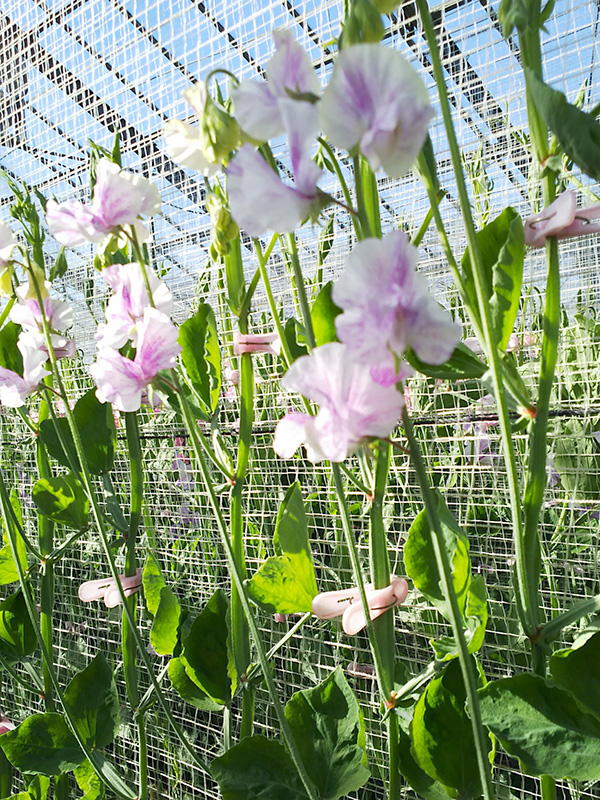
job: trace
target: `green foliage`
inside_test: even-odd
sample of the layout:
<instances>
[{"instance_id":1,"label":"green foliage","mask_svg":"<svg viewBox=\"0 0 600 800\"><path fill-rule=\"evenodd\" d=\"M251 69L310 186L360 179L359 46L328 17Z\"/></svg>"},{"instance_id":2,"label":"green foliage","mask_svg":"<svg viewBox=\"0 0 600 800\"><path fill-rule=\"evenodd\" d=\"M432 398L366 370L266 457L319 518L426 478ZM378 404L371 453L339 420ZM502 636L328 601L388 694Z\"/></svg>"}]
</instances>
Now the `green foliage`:
<instances>
[{"instance_id":1,"label":"green foliage","mask_svg":"<svg viewBox=\"0 0 600 800\"><path fill-rule=\"evenodd\" d=\"M61 247L49 273L49 280L52 282L57 279L62 277L68 271L68 264L65 252L65 246Z\"/></svg>"},{"instance_id":2,"label":"green foliage","mask_svg":"<svg viewBox=\"0 0 600 800\"><path fill-rule=\"evenodd\" d=\"M39 512L53 520L76 530L82 530L87 523L89 512L89 502L85 493L74 473L66 475L39 479L33 487L32 497Z\"/></svg>"},{"instance_id":3,"label":"green foliage","mask_svg":"<svg viewBox=\"0 0 600 800\"><path fill-rule=\"evenodd\" d=\"M19 590L4 599L0 604L0 654L10 663L17 663L33 653L37 646L37 638L27 610L26 604L22 592Z\"/></svg>"},{"instance_id":4,"label":"green foliage","mask_svg":"<svg viewBox=\"0 0 600 800\"><path fill-rule=\"evenodd\" d=\"M0 366L10 370L21 376L23 373L23 361L21 353L17 346L17 342L21 331L21 327L13 322L9 321L4 325L0 331Z\"/></svg>"},{"instance_id":5,"label":"green foliage","mask_svg":"<svg viewBox=\"0 0 600 800\"><path fill-rule=\"evenodd\" d=\"M538 77L533 70L526 68L527 81L537 109L545 123L555 136L565 154L587 175L595 181L600 181L600 125L595 117L585 112L568 102L564 94L551 88Z\"/></svg>"},{"instance_id":6,"label":"green foliage","mask_svg":"<svg viewBox=\"0 0 600 800\"><path fill-rule=\"evenodd\" d=\"M19 574L10 543L7 532L3 528L3 536L4 544L0 550L0 585L10 584L19 580ZM28 567L27 552L23 538L15 527L15 534L17 557L22 570L26 572Z\"/></svg>"},{"instance_id":7,"label":"green foliage","mask_svg":"<svg viewBox=\"0 0 600 800\"><path fill-rule=\"evenodd\" d=\"M142 575L142 581L146 606L149 613L154 617L159 607L161 591L166 584L159 565L152 553L148 552Z\"/></svg>"},{"instance_id":8,"label":"green foliage","mask_svg":"<svg viewBox=\"0 0 600 800\"><path fill-rule=\"evenodd\" d=\"M487 300L490 306L492 326L496 344L504 351L514 327L519 305L523 276L524 252L524 233L521 218L513 208L509 207L477 233L489 294ZM469 248L467 248L462 260L466 288L473 304L477 308L477 298Z\"/></svg>"},{"instance_id":9,"label":"green foliage","mask_svg":"<svg viewBox=\"0 0 600 800\"><path fill-rule=\"evenodd\" d=\"M547 683L543 678L533 674L522 674L492 682L479 691L482 720L498 738L506 751L520 760L524 770L533 775L547 774L557 779L569 777L575 780L596 780L600 778L600 720L579 707L570 693Z\"/></svg>"},{"instance_id":10,"label":"green foliage","mask_svg":"<svg viewBox=\"0 0 600 800\"><path fill-rule=\"evenodd\" d=\"M321 800L337 800L358 789L367 781L370 775L366 759L364 721L355 696L338 667L331 675L316 687L295 693L286 705L285 713L301 758L310 778L317 787Z\"/></svg>"},{"instance_id":11,"label":"green foliage","mask_svg":"<svg viewBox=\"0 0 600 800\"><path fill-rule=\"evenodd\" d=\"M101 800L104 796L104 785L100 780L98 776L95 772L90 762L86 760L76 768L73 772L75 778L78 786L85 794L78 800Z\"/></svg>"},{"instance_id":12,"label":"green foliage","mask_svg":"<svg viewBox=\"0 0 600 800\"><path fill-rule=\"evenodd\" d=\"M311 611L313 598L318 592L314 568L308 538L308 532L301 490L298 483L294 483L289 489L279 510L274 538L274 547L277 555L268 559L247 584L249 596L268 613L295 613Z\"/></svg>"},{"instance_id":13,"label":"green foliage","mask_svg":"<svg viewBox=\"0 0 600 800\"><path fill-rule=\"evenodd\" d=\"M463 798L479 797L482 792L474 738L471 721L465 710L466 695L459 661L455 660L450 662L441 675L432 681L417 702L412 722L413 754L418 765L429 777L452 790L452 796ZM493 745L490 740L490 753Z\"/></svg>"},{"instance_id":14,"label":"green foliage","mask_svg":"<svg viewBox=\"0 0 600 800\"><path fill-rule=\"evenodd\" d=\"M418 795L426 800L447 800L448 794L442 785L422 770L415 760L414 756L411 749L411 739L401 728L399 734L400 768L401 774Z\"/></svg>"},{"instance_id":15,"label":"green foliage","mask_svg":"<svg viewBox=\"0 0 600 800\"><path fill-rule=\"evenodd\" d=\"M565 649L554 652L549 661L549 669L555 684L560 688L569 692L573 695L579 706L593 714L600 720L600 632L581 642L576 642L572 648Z\"/></svg>"},{"instance_id":16,"label":"green foliage","mask_svg":"<svg viewBox=\"0 0 600 800\"><path fill-rule=\"evenodd\" d=\"M342 310L333 302L331 294L332 294L333 282L329 281L321 290L314 301L311 311L311 317L315 339L316 346L320 346L329 342L337 341L337 337L335 325L335 317L340 314Z\"/></svg>"},{"instance_id":17,"label":"green foliage","mask_svg":"<svg viewBox=\"0 0 600 800\"><path fill-rule=\"evenodd\" d=\"M214 313L208 303L201 303L196 314L181 324L178 341L182 348L181 357L185 375L189 385L200 402L203 409L208 415L212 415L217 407L221 385L221 355L219 347L217 328Z\"/></svg>"},{"instance_id":18,"label":"green foliage","mask_svg":"<svg viewBox=\"0 0 600 800\"><path fill-rule=\"evenodd\" d=\"M219 589L212 596L203 610L194 621L187 635L182 642L183 648L180 658L187 675L208 697L221 706L230 704L232 693L231 672L232 668L229 644L229 608L227 598L223 591Z\"/></svg>"},{"instance_id":19,"label":"green foliage","mask_svg":"<svg viewBox=\"0 0 600 800\"><path fill-rule=\"evenodd\" d=\"M294 765L286 749L279 742L260 735L256 735L243 739L224 754L211 762L211 771L220 788L223 800L307 800L308 796Z\"/></svg>"},{"instance_id":20,"label":"green foliage","mask_svg":"<svg viewBox=\"0 0 600 800\"><path fill-rule=\"evenodd\" d=\"M4 733L0 738L0 746L8 759L17 769L26 774L39 774L51 776L71 771L81 763L85 757L63 716L57 713L47 713L31 715L14 730Z\"/></svg>"},{"instance_id":21,"label":"green foliage","mask_svg":"<svg viewBox=\"0 0 600 800\"><path fill-rule=\"evenodd\" d=\"M104 747L114 740L119 727L119 700L112 670L102 653L99 653L88 666L73 677L65 692L65 700L78 731L90 749L94 750Z\"/></svg>"},{"instance_id":22,"label":"green foliage","mask_svg":"<svg viewBox=\"0 0 600 800\"><path fill-rule=\"evenodd\" d=\"M168 666L168 674L173 687L183 700L202 710L211 711L222 709L222 704L216 703L189 678L181 658L177 657L170 660Z\"/></svg>"},{"instance_id":23,"label":"green foliage","mask_svg":"<svg viewBox=\"0 0 600 800\"><path fill-rule=\"evenodd\" d=\"M79 399L72 410L82 443L89 469L94 474L99 475L110 472L113 468L117 439L116 428L111 405L107 403L100 403L93 388ZM40 424L40 437L50 453L59 463L68 468L74 465L79 469L79 461L67 419L63 417L55 420L47 419Z\"/></svg>"},{"instance_id":24,"label":"green foliage","mask_svg":"<svg viewBox=\"0 0 600 800\"><path fill-rule=\"evenodd\" d=\"M420 360L412 350L407 351L405 355L406 359L413 367L426 376L441 380L462 380L480 378L485 374L488 368L465 344L459 343L448 361L440 365L430 365Z\"/></svg>"},{"instance_id":25,"label":"green foliage","mask_svg":"<svg viewBox=\"0 0 600 800\"><path fill-rule=\"evenodd\" d=\"M181 612L180 604L170 587L165 586L161 589L159 604L155 614L150 633L150 642L158 655L172 655L178 643L179 627Z\"/></svg>"},{"instance_id":26,"label":"green foliage","mask_svg":"<svg viewBox=\"0 0 600 800\"><path fill-rule=\"evenodd\" d=\"M480 649L483 642L488 616L485 584L481 575L472 579L468 539L454 518L440 495L436 495L442 528L443 541L447 556L452 568L453 584L464 626L469 652L473 653ZM407 574L422 594L450 621L452 617L450 606L444 594L434 548L433 535L428 522L426 512L422 511L411 525L404 552L404 561ZM443 637L431 642L438 659L447 660L458 656L458 647L453 637Z\"/></svg>"},{"instance_id":27,"label":"green foliage","mask_svg":"<svg viewBox=\"0 0 600 800\"><path fill-rule=\"evenodd\" d=\"M554 466L560 475L562 485L571 497L583 500L600 500L600 449L590 430L579 420L570 419L565 422L561 435L557 436L555 444Z\"/></svg>"}]
</instances>

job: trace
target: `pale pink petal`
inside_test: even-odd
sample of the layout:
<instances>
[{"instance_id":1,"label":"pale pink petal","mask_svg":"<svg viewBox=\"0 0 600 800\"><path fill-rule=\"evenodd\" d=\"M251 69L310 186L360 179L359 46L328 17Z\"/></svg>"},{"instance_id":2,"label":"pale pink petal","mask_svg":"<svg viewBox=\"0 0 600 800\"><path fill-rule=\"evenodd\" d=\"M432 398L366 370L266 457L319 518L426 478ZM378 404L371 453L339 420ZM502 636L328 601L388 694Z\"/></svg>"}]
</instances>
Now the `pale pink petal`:
<instances>
[{"instance_id":1,"label":"pale pink petal","mask_svg":"<svg viewBox=\"0 0 600 800\"><path fill-rule=\"evenodd\" d=\"M174 162L181 165L200 172L207 177L215 175L220 170L220 165L210 162L203 153L199 129L185 122L177 120L169 120L164 126L163 131L166 143L167 153Z\"/></svg>"},{"instance_id":2,"label":"pale pink petal","mask_svg":"<svg viewBox=\"0 0 600 800\"><path fill-rule=\"evenodd\" d=\"M289 29L278 29L273 32L273 37L276 47L276 52L269 61L266 67L266 72L270 90L278 97L283 98L288 96L288 91L293 93L318 95L320 91L319 81L307 52L302 47L293 37L293 32Z\"/></svg>"},{"instance_id":3,"label":"pale pink petal","mask_svg":"<svg viewBox=\"0 0 600 800\"><path fill-rule=\"evenodd\" d=\"M135 359L135 363L139 365L148 383L160 371L174 367L178 356L181 351L181 347L178 343L178 331L167 315L157 309L149 307L145 309L142 321L138 324L138 344Z\"/></svg>"},{"instance_id":4,"label":"pale pink petal","mask_svg":"<svg viewBox=\"0 0 600 800\"><path fill-rule=\"evenodd\" d=\"M369 161L375 171L381 166L392 177L402 177L414 162L426 138L428 125L433 115L425 86L415 71L398 51L376 44L358 44L344 49L338 54L332 77L320 104L321 123L326 134L332 143L349 151L358 146Z\"/></svg>"},{"instance_id":5,"label":"pale pink petal","mask_svg":"<svg viewBox=\"0 0 600 800\"><path fill-rule=\"evenodd\" d=\"M102 241L106 233L97 226L95 216L91 209L78 201L70 201L60 204L52 200L48 200L46 208L46 219L50 232L59 243L68 247L76 247L89 243Z\"/></svg>"},{"instance_id":6,"label":"pale pink petal","mask_svg":"<svg viewBox=\"0 0 600 800\"><path fill-rule=\"evenodd\" d=\"M90 372L94 379L97 387L96 395L100 402L108 402L114 404L117 409L124 412L138 410L141 404L142 392L148 382L140 366L133 361L126 358L117 351L110 348L105 348L99 352L96 362L90 366Z\"/></svg>"},{"instance_id":7,"label":"pale pink petal","mask_svg":"<svg viewBox=\"0 0 600 800\"><path fill-rule=\"evenodd\" d=\"M309 198L315 198L317 183L323 172L310 156L311 148L314 143L319 132L319 123L317 110L314 104L286 99L279 102L287 138L296 190Z\"/></svg>"},{"instance_id":8,"label":"pale pink petal","mask_svg":"<svg viewBox=\"0 0 600 800\"><path fill-rule=\"evenodd\" d=\"M17 243L11 228L6 222L0 220L0 267L5 267L11 258L11 254Z\"/></svg>"},{"instance_id":9,"label":"pale pink petal","mask_svg":"<svg viewBox=\"0 0 600 800\"><path fill-rule=\"evenodd\" d=\"M8 718L4 716L0 720L0 735L9 731L13 730L17 727L14 722Z\"/></svg>"},{"instance_id":10,"label":"pale pink petal","mask_svg":"<svg viewBox=\"0 0 600 800\"><path fill-rule=\"evenodd\" d=\"M307 425L312 424L312 419L309 415L298 413L291 413L283 417L278 423L275 430L273 445L274 452L282 458L287 459L291 458L300 446L306 441L307 435Z\"/></svg>"},{"instance_id":11,"label":"pale pink petal","mask_svg":"<svg viewBox=\"0 0 600 800\"><path fill-rule=\"evenodd\" d=\"M314 201L314 197L306 197L292 187L284 185L278 176L258 153L249 145L244 145L231 162L227 170L229 201L232 215L239 226L251 236L260 236L268 231L291 232L309 215Z\"/></svg>"},{"instance_id":12,"label":"pale pink petal","mask_svg":"<svg viewBox=\"0 0 600 800\"><path fill-rule=\"evenodd\" d=\"M283 133L284 128L278 101L265 82L253 81L242 81L231 93L235 111L236 117L242 130L249 136L258 141L266 141Z\"/></svg>"}]
</instances>

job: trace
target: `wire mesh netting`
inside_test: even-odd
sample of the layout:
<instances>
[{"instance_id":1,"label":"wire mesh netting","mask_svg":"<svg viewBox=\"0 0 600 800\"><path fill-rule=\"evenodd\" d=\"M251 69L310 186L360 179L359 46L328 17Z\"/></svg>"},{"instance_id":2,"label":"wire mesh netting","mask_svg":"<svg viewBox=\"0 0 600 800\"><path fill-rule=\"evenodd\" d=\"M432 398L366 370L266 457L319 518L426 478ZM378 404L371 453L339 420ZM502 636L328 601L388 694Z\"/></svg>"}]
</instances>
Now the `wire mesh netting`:
<instances>
[{"instance_id":1,"label":"wire mesh netting","mask_svg":"<svg viewBox=\"0 0 600 800\"><path fill-rule=\"evenodd\" d=\"M0 166L9 176L59 200L88 199L89 139L109 149L119 133L124 166L151 179L162 193L162 213L153 222L152 258L176 297L176 321L184 321L200 298L212 303L228 350L231 329L220 270L210 261L210 228L203 179L181 169L167 156L161 131L167 119L191 119L181 91L216 68L227 68L241 79L261 77L272 50L271 31L286 26L309 53L324 85L332 67L331 40L338 36L341 3L252 0L204 3L199 0L0 0ZM564 329L553 405L547 494L542 513L543 597L547 615L599 592L600 434L597 236L561 244ZM495 411L478 382L448 383L416 376L408 383L412 413L434 479L470 538L472 564L486 578L490 611L482 662L487 677L502 677L525 665L527 648L514 607L511 573L514 558L506 484ZM495 3L461 0L433 8L477 222L482 226L510 204L524 217L531 213L537 177L530 174L524 90L516 48L502 37ZM218 586L227 586L228 572L207 500L176 417L166 409L145 409L142 422L147 471L144 534L181 601L198 610ZM309 515L312 547L321 591L352 584L352 572L343 544L339 511L331 499L329 472L299 457L287 463L276 460L271 447L274 426L291 401L278 387L278 360L268 355L257 360L255 443L246 500L246 549L251 573L270 554L278 499L299 479ZM341 664L365 712L374 776L356 796L366 800L384 795L377 758L383 763L385 749L366 635L348 638L335 623L309 620L273 659L282 698L323 678ZM125 697L120 650L120 611L82 605L77 598L79 582L106 573L101 549L92 532L56 566L57 667L64 683L102 647L111 653L121 696ZM590 107L597 99L598 3L558 0L543 39L548 82ZM148 714L151 781L156 798L218 798L217 784L195 767L174 736L162 726L158 706ZM95 357L94 333L109 291L93 266L93 250L85 247L68 252L69 269L57 285L74 307L78 347L86 365ZM539 367L545 267L541 253L530 251L513 356L525 381L534 384ZM410 525L422 506L407 454L396 449L385 510L393 572L403 573L402 548ZM396 614L400 660L409 675L431 660L430 639L445 632L440 615L414 590ZM327 223L304 226L299 237L300 260L308 283L337 276L354 241L351 220L336 206L331 229L331 248L321 268L318 264L319 243ZM2 417L3 466L12 479L27 529L34 530L32 436L25 426L16 430L13 417ZM418 229L428 212L428 203L415 175L398 181L379 176L384 228ZM417 68L435 98L430 59L412 3L404 3L393 16L384 43L403 52ZM420 248L420 270L426 274L432 291L471 335L434 228L429 229ZM430 128L445 196L442 209L454 252L461 255L465 243L447 145L439 113ZM224 716L199 710L170 696L176 717L205 759L220 754ZM517 763L498 755L498 797L539 797L538 780L522 776ZM276 252L267 264L276 298L286 317L299 316L285 258ZM25 672L11 696L2 696L2 712L17 720L42 707L40 696L30 690ZM365 573L368 559L368 499L350 484L347 489ZM236 393L226 392L213 425L234 448L239 418ZM136 738L127 705L113 755L134 774ZM565 165L564 185L578 187L584 203L595 202L597 189ZM272 644L297 622L261 615L261 626ZM267 734L277 727L259 688L256 727ZM129 495L125 448L112 480L121 498ZM252 317L258 329L268 323L266 297L258 286ZM599 789L570 783L558 788L565 797L600 797ZM78 393L92 385L84 370L74 368L67 378ZM244 252L246 277L253 276L258 262L248 240ZM9 219L10 189L0 183L0 218ZM290 162L282 142L273 151L281 165ZM228 510L229 487L223 484L220 496L224 512ZM336 194L338 186L330 175L320 186ZM527 447L525 433L517 434L522 458ZM48 237L48 258L59 249ZM158 656L155 669L168 681Z\"/></svg>"}]
</instances>

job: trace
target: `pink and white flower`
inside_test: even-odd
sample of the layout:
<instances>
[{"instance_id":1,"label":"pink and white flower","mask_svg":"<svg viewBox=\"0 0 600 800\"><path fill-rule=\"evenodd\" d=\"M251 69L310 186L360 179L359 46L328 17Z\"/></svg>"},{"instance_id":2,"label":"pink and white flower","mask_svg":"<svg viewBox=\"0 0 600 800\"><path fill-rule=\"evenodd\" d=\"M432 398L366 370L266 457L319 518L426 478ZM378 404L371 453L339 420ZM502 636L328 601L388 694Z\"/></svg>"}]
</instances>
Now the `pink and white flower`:
<instances>
[{"instance_id":1,"label":"pink and white flower","mask_svg":"<svg viewBox=\"0 0 600 800\"><path fill-rule=\"evenodd\" d=\"M311 103L289 100L280 100L279 106L288 135L288 144L294 181L293 185L284 184L278 175L250 145L243 145L227 169L229 201L232 215L239 226L252 236L259 236L271 230L279 232L291 232L308 217L320 211L328 203L328 196L319 189L317 184L323 172L310 157L310 150L318 132L318 120L316 108Z\"/></svg>"},{"instance_id":2,"label":"pink and white flower","mask_svg":"<svg viewBox=\"0 0 600 800\"><path fill-rule=\"evenodd\" d=\"M145 309L142 321L137 326L138 337L135 358L131 360L120 354L117 350L106 347L99 352L96 362L89 369L94 378L97 386L96 395L101 402L111 402L119 411L134 411L140 408L143 392L161 370L174 367L181 348L177 341L178 331L167 315L151 307Z\"/></svg>"},{"instance_id":3,"label":"pink and white flower","mask_svg":"<svg viewBox=\"0 0 600 800\"><path fill-rule=\"evenodd\" d=\"M320 89L319 81L307 53L293 38L292 30L280 29L273 32L276 52L266 65L267 82L261 81L244 81L231 92L237 119L241 128L251 137L259 141L266 141L282 133L286 127L281 102L294 97L318 96Z\"/></svg>"},{"instance_id":4,"label":"pink and white flower","mask_svg":"<svg viewBox=\"0 0 600 800\"><path fill-rule=\"evenodd\" d=\"M326 459L339 463L369 439L387 437L396 425L403 406L403 396L392 386L385 387L373 381L368 371L355 360L344 344L330 343L314 349L310 355L301 357L294 362L282 380L282 386L289 391L297 391L320 406L317 416L300 413L288 413L277 425L273 446L276 453L283 458L290 458L301 445L305 446L308 459L315 464Z\"/></svg>"},{"instance_id":5,"label":"pink and white flower","mask_svg":"<svg viewBox=\"0 0 600 800\"><path fill-rule=\"evenodd\" d=\"M69 247L76 247L89 242L100 242L110 234L119 233L121 228L126 225L135 226L139 237L143 242L149 238L148 230L139 222L140 215L151 216L159 211L161 203L157 189L147 179L120 169L120 167L104 157L98 163L96 171L96 182L91 205L85 205L78 201L70 201L60 204L52 200L48 201L46 211L46 220L53 236L62 244Z\"/></svg>"},{"instance_id":6,"label":"pink and white flower","mask_svg":"<svg viewBox=\"0 0 600 800\"><path fill-rule=\"evenodd\" d=\"M10 319L15 323L21 326L23 330L19 338L31 350L40 350L44 355L44 360L47 360L48 352L44 332L41 307L38 299L30 296L31 290L28 284L23 284L16 289L17 302L10 311ZM75 355L76 350L74 341L63 335L73 324L73 311L70 305L64 301L49 296L50 282L46 281L42 289L44 314L51 332L50 338L56 358L71 357Z\"/></svg>"},{"instance_id":7,"label":"pink and white flower","mask_svg":"<svg viewBox=\"0 0 600 800\"><path fill-rule=\"evenodd\" d=\"M368 160L373 170L381 168L391 177L401 177L409 170L424 143L433 113L425 86L415 71L398 51L375 44L357 44L342 50L338 55L330 82L323 95L320 107L320 116L323 129L332 143L349 151L357 148Z\"/></svg>"},{"instance_id":8,"label":"pink and white flower","mask_svg":"<svg viewBox=\"0 0 600 800\"><path fill-rule=\"evenodd\" d=\"M8 368L0 367L0 404L10 408L18 408L24 405L26 398L38 389L40 382L50 373L45 367L48 358L47 353L27 343L21 334L17 343L18 348L23 358L23 375L21 376Z\"/></svg>"},{"instance_id":9,"label":"pink and white flower","mask_svg":"<svg viewBox=\"0 0 600 800\"><path fill-rule=\"evenodd\" d=\"M332 299L344 312L336 318L336 333L357 361L370 366L372 379L383 385L390 385L403 377L397 366L402 356L410 347L422 361L431 364L441 364L448 360L461 338L462 328L453 322L448 313L429 293L426 279L416 272L417 252L404 232L396 230L381 239L366 239L357 245L348 258L346 270L333 287Z\"/></svg>"},{"instance_id":10,"label":"pink and white flower","mask_svg":"<svg viewBox=\"0 0 600 800\"><path fill-rule=\"evenodd\" d=\"M100 325L95 336L99 347L121 348L129 340L136 346L137 340L137 325L142 319L146 308L150 307L147 288L140 263L129 264L114 264L103 269L101 274L114 291L106 306L105 314L107 322ZM146 266L146 272L155 308L167 315L171 314L173 307L173 296L164 281L160 280L150 268Z\"/></svg>"}]
</instances>

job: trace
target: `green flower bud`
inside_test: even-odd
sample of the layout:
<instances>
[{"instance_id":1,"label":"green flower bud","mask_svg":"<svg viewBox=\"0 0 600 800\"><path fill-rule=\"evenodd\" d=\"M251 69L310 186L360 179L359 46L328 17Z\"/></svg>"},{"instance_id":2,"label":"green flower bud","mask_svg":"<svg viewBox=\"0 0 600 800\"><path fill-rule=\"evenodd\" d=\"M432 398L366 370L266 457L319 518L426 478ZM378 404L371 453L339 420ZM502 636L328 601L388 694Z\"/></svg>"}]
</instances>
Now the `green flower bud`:
<instances>
[{"instance_id":1,"label":"green flower bud","mask_svg":"<svg viewBox=\"0 0 600 800\"><path fill-rule=\"evenodd\" d=\"M209 161L215 163L223 163L240 144L241 135L238 123L224 107L214 101L208 92L205 83L200 83L184 92L184 96L199 116L201 147L204 154Z\"/></svg>"}]
</instances>

